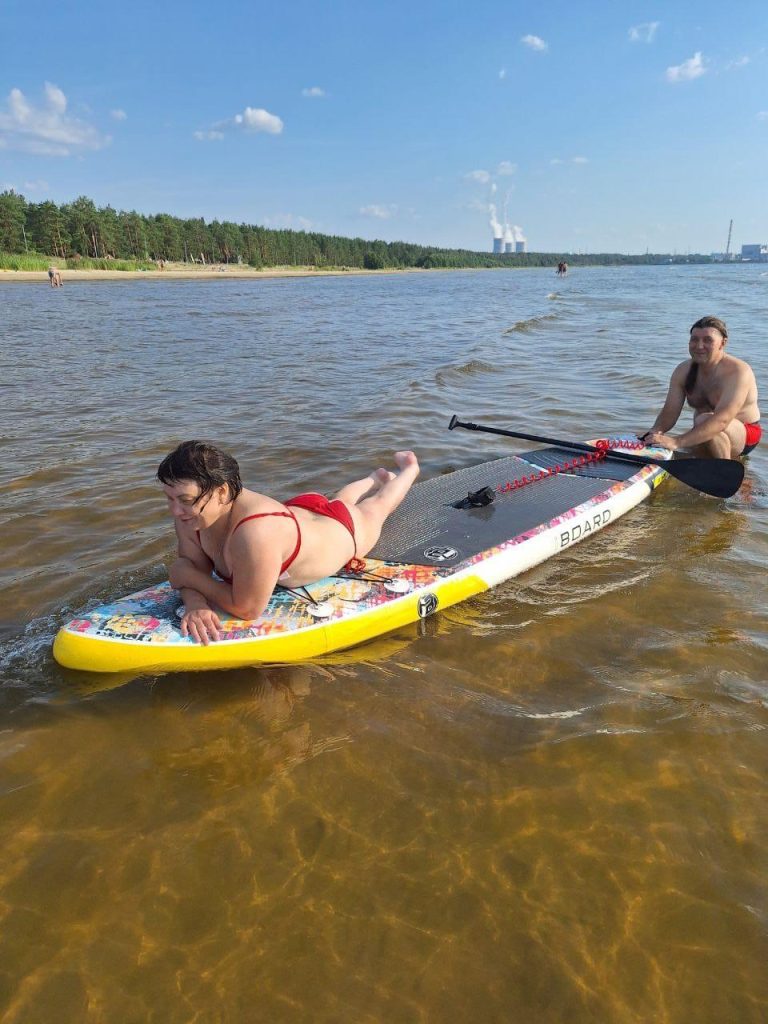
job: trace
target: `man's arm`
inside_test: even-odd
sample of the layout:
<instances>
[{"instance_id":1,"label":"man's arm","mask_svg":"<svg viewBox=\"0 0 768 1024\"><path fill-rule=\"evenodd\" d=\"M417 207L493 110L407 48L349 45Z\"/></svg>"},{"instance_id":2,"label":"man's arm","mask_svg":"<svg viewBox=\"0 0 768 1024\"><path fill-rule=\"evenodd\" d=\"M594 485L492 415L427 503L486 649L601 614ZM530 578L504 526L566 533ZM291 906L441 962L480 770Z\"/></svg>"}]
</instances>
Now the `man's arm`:
<instances>
[{"instance_id":1,"label":"man's arm","mask_svg":"<svg viewBox=\"0 0 768 1024\"><path fill-rule=\"evenodd\" d=\"M705 418L689 430L675 438L679 447L686 447L704 444L726 429L744 407L749 394L752 378L750 368L737 364L735 371L729 375L724 384L721 396L714 409L712 415Z\"/></svg>"},{"instance_id":2,"label":"man's arm","mask_svg":"<svg viewBox=\"0 0 768 1024\"><path fill-rule=\"evenodd\" d=\"M677 366L671 377L667 395L663 406L652 426L640 439L644 439L653 433L665 433L677 423L683 408L685 400L685 390L684 385L691 361L686 361Z\"/></svg>"}]
</instances>

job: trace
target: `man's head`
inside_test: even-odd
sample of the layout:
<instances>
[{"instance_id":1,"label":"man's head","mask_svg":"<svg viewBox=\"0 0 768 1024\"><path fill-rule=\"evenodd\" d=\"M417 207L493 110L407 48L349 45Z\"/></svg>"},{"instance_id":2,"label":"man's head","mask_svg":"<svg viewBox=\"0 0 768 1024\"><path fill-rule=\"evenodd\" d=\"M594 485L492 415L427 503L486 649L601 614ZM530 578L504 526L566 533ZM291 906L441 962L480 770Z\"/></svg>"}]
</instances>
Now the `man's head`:
<instances>
[{"instance_id":1,"label":"man's head","mask_svg":"<svg viewBox=\"0 0 768 1024\"><path fill-rule=\"evenodd\" d=\"M727 339L727 328L725 323L717 317L708 316L701 318L692 325L690 333L689 350L692 360L696 363L716 365L723 357Z\"/></svg>"},{"instance_id":2,"label":"man's head","mask_svg":"<svg viewBox=\"0 0 768 1024\"><path fill-rule=\"evenodd\" d=\"M692 326L690 330L691 336L695 330L711 328L717 330L725 340L728 336L727 326L724 321L714 316L705 316L696 321Z\"/></svg>"}]
</instances>

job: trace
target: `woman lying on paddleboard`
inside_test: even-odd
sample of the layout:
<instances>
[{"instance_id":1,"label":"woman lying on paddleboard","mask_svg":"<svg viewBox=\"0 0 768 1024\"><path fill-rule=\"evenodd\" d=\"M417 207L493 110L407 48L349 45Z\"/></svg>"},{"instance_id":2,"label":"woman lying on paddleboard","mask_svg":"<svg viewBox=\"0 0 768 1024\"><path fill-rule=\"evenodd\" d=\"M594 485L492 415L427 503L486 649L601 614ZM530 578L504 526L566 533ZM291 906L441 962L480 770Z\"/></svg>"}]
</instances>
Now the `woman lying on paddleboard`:
<instances>
[{"instance_id":1,"label":"woman lying on paddleboard","mask_svg":"<svg viewBox=\"0 0 768 1024\"><path fill-rule=\"evenodd\" d=\"M330 500L317 493L302 494L283 503L262 494L243 488L237 460L213 446L196 440L182 443L162 461L156 474L163 486L178 537L178 557L169 572L170 584L181 592L185 607L180 630L203 644L219 639L220 620L211 606L218 607L243 620L254 620L263 613L276 585L302 587L337 572L352 558L362 558L375 546L386 518L398 507L419 474L419 464L411 450L394 453L398 474L380 468L365 478L346 485Z\"/></svg>"}]
</instances>

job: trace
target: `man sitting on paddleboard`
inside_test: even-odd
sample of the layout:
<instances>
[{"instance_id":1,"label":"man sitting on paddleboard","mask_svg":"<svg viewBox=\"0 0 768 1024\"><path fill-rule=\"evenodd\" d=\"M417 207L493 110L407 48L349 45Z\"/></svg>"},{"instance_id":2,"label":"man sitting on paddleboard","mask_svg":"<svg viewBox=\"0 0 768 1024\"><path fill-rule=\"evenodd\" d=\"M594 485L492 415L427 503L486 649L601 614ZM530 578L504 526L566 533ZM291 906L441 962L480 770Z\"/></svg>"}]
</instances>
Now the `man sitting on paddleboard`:
<instances>
[{"instance_id":1,"label":"man sitting on paddleboard","mask_svg":"<svg viewBox=\"0 0 768 1024\"><path fill-rule=\"evenodd\" d=\"M303 494L283 503L243 487L236 459L213 446L197 440L181 444L161 462L156 475L163 486L178 537L178 556L168 575L172 586L181 591L185 606L180 630L203 644L219 639L220 620L211 607L216 606L243 620L254 620L263 613L276 585L303 587L336 572L352 558L362 558L375 546L386 518L399 506L419 473L418 460L412 451L395 452L394 460L400 471L396 474L383 469L342 488L331 501L318 493Z\"/></svg>"},{"instance_id":2,"label":"man sitting on paddleboard","mask_svg":"<svg viewBox=\"0 0 768 1024\"><path fill-rule=\"evenodd\" d=\"M690 358L679 364L673 371L666 400L652 427L639 438L649 444L661 446L672 451L684 447L704 456L735 459L752 451L761 439L760 413L757 402L758 394L754 373L747 363L726 353L727 327L719 318L708 316L696 321L691 328L689 346ZM694 411L694 423L692 429L673 437L667 433L678 421L686 399Z\"/></svg>"}]
</instances>

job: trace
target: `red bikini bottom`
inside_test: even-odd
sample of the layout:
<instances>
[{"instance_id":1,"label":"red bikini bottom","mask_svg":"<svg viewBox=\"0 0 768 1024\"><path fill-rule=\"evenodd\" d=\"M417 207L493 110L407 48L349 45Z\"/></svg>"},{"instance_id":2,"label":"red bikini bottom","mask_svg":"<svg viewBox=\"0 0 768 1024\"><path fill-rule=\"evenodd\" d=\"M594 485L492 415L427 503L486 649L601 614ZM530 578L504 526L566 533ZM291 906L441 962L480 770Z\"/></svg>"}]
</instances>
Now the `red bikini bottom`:
<instances>
[{"instance_id":1,"label":"red bikini bottom","mask_svg":"<svg viewBox=\"0 0 768 1024\"><path fill-rule=\"evenodd\" d=\"M338 522L350 533L351 537L355 542L355 533L354 522L350 512L346 505L339 499L330 500L319 493L312 492L299 495L283 503L287 507L298 507L317 514L333 519Z\"/></svg>"},{"instance_id":2,"label":"red bikini bottom","mask_svg":"<svg viewBox=\"0 0 768 1024\"><path fill-rule=\"evenodd\" d=\"M759 422L745 424L746 437L745 438L745 446L741 454L744 455L749 454L757 445L761 439L762 433L762 429Z\"/></svg>"}]
</instances>

